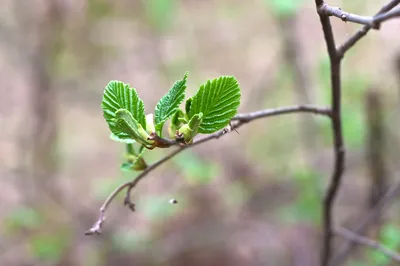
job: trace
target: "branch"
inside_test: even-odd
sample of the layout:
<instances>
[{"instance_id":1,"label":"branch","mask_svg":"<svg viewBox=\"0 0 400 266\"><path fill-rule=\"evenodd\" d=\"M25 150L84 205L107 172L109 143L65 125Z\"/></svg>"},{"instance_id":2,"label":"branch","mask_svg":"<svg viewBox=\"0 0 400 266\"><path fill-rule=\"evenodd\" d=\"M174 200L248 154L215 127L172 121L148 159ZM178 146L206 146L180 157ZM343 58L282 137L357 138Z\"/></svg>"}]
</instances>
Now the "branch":
<instances>
[{"instance_id":1,"label":"branch","mask_svg":"<svg viewBox=\"0 0 400 266\"><path fill-rule=\"evenodd\" d=\"M400 262L400 254L388 248L376 241L364 236L359 235L355 233L350 230L343 228L338 228L336 229L335 230L335 234L340 236L352 242L366 246L379 251L394 261Z\"/></svg>"},{"instance_id":2,"label":"branch","mask_svg":"<svg viewBox=\"0 0 400 266\"><path fill-rule=\"evenodd\" d=\"M272 109L267 109L253 112L249 113L239 114L233 117L231 121L240 121L243 123L251 121L255 119L286 114L301 112L311 113L324 115L331 116L330 108L323 108L311 105L300 105L298 106L288 107L284 107ZM185 144L181 141L173 140L160 137L154 133L151 133L149 139L155 141L155 146L161 148L168 148L172 146L181 145Z\"/></svg>"},{"instance_id":3,"label":"branch","mask_svg":"<svg viewBox=\"0 0 400 266\"><path fill-rule=\"evenodd\" d=\"M343 12L339 9L331 8L321 0L315 0L317 11L319 15L330 60L332 98L331 115L334 143L334 151L335 155L334 162L334 168L328 189L324 197L323 210L323 244L321 252L321 266L327 266L330 259L332 251L333 221L333 207L334 201L338 193L341 182L344 169L345 153L343 139L341 116L341 79L340 75L341 61L346 51L367 33L371 26L367 25L353 36L342 46L336 50L335 42L329 16L337 16L346 21L351 21L363 24L367 22L377 27L378 21L371 19ZM389 11L398 4L400 0L393 0L382 8L378 14L382 14ZM385 17L380 19L389 19Z\"/></svg>"},{"instance_id":4,"label":"branch","mask_svg":"<svg viewBox=\"0 0 400 266\"><path fill-rule=\"evenodd\" d=\"M367 215L353 231L357 234L361 234L368 226L372 222L381 214L382 210L386 208L400 193L400 180L399 180L389 188L385 195L381 199L377 204L375 208L370 212ZM354 242L349 242L342 245L339 250L338 254L331 260L329 266L334 266L339 265L344 262L345 259L352 250L354 246Z\"/></svg>"},{"instance_id":5,"label":"branch","mask_svg":"<svg viewBox=\"0 0 400 266\"><path fill-rule=\"evenodd\" d=\"M310 105L300 105L302 106L286 107L279 108L273 109L267 109L253 112L245 114L239 114L234 117L233 117L232 121L234 121L238 120L244 122L266 117L299 112L303 112L323 115L330 116L330 109L328 108L323 108Z\"/></svg>"},{"instance_id":6,"label":"branch","mask_svg":"<svg viewBox=\"0 0 400 266\"><path fill-rule=\"evenodd\" d=\"M293 113L311 113L330 117L330 111L328 108L318 107L309 105L299 106L289 107L263 110L244 114L239 114L233 118L230 127L200 138L194 140L191 145L181 146L171 153L155 163L149 166L132 181L122 184L113 191L106 200L101 207L99 217L98 219L90 229L85 232L85 235L89 235L100 234L103 222L105 221L105 213L109 205L120 192L126 188L128 189L124 201L124 205L128 205L131 210L134 210L134 205L131 201L130 197L131 191L147 174L175 156L187 148L195 146L213 139L217 139L230 132L235 130L244 124L261 118L286 114Z\"/></svg>"},{"instance_id":7,"label":"branch","mask_svg":"<svg viewBox=\"0 0 400 266\"><path fill-rule=\"evenodd\" d=\"M352 22L367 26L374 29L379 29L381 23L390 19L396 17L400 16L400 8L397 8L386 13L377 14L377 15L373 17L369 16L362 16L350 13L344 11L339 7L332 7L324 3L318 10L319 13L326 16L333 16L339 18L345 22Z\"/></svg>"},{"instance_id":8,"label":"branch","mask_svg":"<svg viewBox=\"0 0 400 266\"><path fill-rule=\"evenodd\" d=\"M334 168L327 191L324 198L323 207L323 245L321 251L321 266L326 266L328 263L332 253L333 217L333 209L334 201L338 193L341 182L344 169L345 153L343 139L341 116L341 86L340 67L342 57L336 52L335 42L329 16L319 10L325 5L323 1L319 0L316 0L317 11L319 15L330 60L331 80L331 93L332 97L331 110L331 117L333 134L334 150Z\"/></svg>"},{"instance_id":9,"label":"branch","mask_svg":"<svg viewBox=\"0 0 400 266\"><path fill-rule=\"evenodd\" d=\"M115 197L125 188L129 186L129 183L125 183L116 188L109 196L103 204L100 209L100 214L98 219L95 223L90 229L85 232L85 236L86 235L100 234L101 232L102 225L105 220L105 213L108 207Z\"/></svg>"},{"instance_id":10,"label":"branch","mask_svg":"<svg viewBox=\"0 0 400 266\"><path fill-rule=\"evenodd\" d=\"M396 8L386 13L377 15L373 19L373 24L378 24L384 21L386 21L390 19L395 17L399 17L400 15L400 7L398 8Z\"/></svg>"},{"instance_id":11,"label":"branch","mask_svg":"<svg viewBox=\"0 0 400 266\"><path fill-rule=\"evenodd\" d=\"M347 22L352 22L364 25L372 26L373 24L374 18L369 16L362 16L354 14L349 13L344 11L339 7L332 7L325 3L318 9L318 11L321 15L328 16L334 16L341 19L342 21Z\"/></svg>"},{"instance_id":12,"label":"branch","mask_svg":"<svg viewBox=\"0 0 400 266\"><path fill-rule=\"evenodd\" d=\"M108 207L117 195L123 190L127 187L129 192L134 186L150 172L182 151L187 147L181 147L155 163L149 166L142 172L132 181L123 184L117 187L109 196L103 204L100 209L100 214L98 219L90 229L85 232L85 236L86 235L100 234L101 232L102 225L105 220L105 213ZM128 205L127 198L123 204ZM133 204L128 207L133 210Z\"/></svg>"},{"instance_id":13,"label":"branch","mask_svg":"<svg viewBox=\"0 0 400 266\"><path fill-rule=\"evenodd\" d=\"M371 28L371 26L367 25L366 25L347 40L345 43L338 47L337 51L340 56L344 56L345 53L363 37L366 35ZM387 12L391 10L395 7L400 3L400 0L391 0L389 3L382 7L378 13L377 12L376 17Z\"/></svg>"}]
</instances>

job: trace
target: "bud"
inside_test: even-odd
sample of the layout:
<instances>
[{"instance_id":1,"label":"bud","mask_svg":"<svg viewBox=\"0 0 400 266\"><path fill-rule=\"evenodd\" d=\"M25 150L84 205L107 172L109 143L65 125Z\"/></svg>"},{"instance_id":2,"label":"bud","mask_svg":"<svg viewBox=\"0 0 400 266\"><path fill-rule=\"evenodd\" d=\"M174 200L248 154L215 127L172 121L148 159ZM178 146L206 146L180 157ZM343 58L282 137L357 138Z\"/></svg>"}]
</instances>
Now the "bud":
<instances>
[{"instance_id":1,"label":"bud","mask_svg":"<svg viewBox=\"0 0 400 266\"><path fill-rule=\"evenodd\" d=\"M185 143L188 144L192 142L194 137L198 134L198 130L201 123L203 114L201 113L194 115L190 120L188 124L183 125L178 131L179 134L183 134Z\"/></svg>"},{"instance_id":2,"label":"bud","mask_svg":"<svg viewBox=\"0 0 400 266\"><path fill-rule=\"evenodd\" d=\"M155 132L154 119L153 114L151 113L146 115L146 129L147 133L151 134L151 133Z\"/></svg>"}]
</instances>

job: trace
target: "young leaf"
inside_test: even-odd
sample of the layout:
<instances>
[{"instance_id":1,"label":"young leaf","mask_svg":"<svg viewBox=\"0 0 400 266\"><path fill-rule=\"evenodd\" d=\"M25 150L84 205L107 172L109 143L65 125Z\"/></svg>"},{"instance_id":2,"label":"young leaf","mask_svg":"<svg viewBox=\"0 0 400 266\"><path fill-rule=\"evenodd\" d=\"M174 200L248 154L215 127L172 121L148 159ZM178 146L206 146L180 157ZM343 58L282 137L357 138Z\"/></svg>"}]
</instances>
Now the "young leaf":
<instances>
[{"instance_id":1,"label":"young leaf","mask_svg":"<svg viewBox=\"0 0 400 266\"><path fill-rule=\"evenodd\" d=\"M153 114L147 114L146 117L146 131L150 134L154 132L155 132L154 120L153 116L154 118Z\"/></svg>"},{"instance_id":2,"label":"young leaf","mask_svg":"<svg viewBox=\"0 0 400 266\"><path fill-rule=\"evenodd\" d=\"M125 138L125 135L133 139L139 143L147 147L151 146L151 141L148 140L149 134L143 129L142 125L137 122L129 111L125 109L120 109L114 114L116 115L115 122L115 128L119 131L115 134L120 138Z\"/></svg>"},{"instance_id":3,"label":"young leaf","mask_svg":"<svg viewBox=\"0 0 400 266\"><path fill-rule=\"evenodd\" d=\"M187 144L191 143L194 137L198 134L199 128L200 124L201 125L203 114L201 113L194 115L190 120L188 124L183 125L179 130L179 134L183 134L186 145Z\"/></svg>"},{"instance_id":4,"label":"young leaf","mask_svg":"<svg viewBox=\"0 0 400 266\"><path fill-rule=\"evenodd\" d=\"M185 115L181 109L178 109L175 113L171 118L169 129L168 129L170 137L173 138L175 137L176 130L180 127L182 123L179 119L185 117Z\"/></svg>"},{"instance_id":5,"label":"young leaf","mask_svg":"<svg viewBox=\"0 0 400 266\"><path fill-rule=\"evenodd\" d=\"M221 129L228 125L233 116L235 115L240 104L240 99L241 95L238 83L235 77L231 76L221 76L202 85L194 97L192 97L188 114L190 120L195 114L203 113L202 120L198 133L212 133Z\"/></svg>"},{"instance_id":6,"label":"young leaf","mask_svg":"<svg viewBox=\"0 0 400 266\"><path fill-rule=\"evenodd\" d=\"M133 155L137 155L136 151L135 153L134 145L132 144L126 144L126 152L129 154Z\"/></svg>"},{"instance_id":7,"label":"young leaf","mask_svg":"<svg viewBox=\"0 0 400 266\"><path fill-rule=\"evenodd\" d=\"M172 117L171 120L171 125L174 125L175 127L179 127L181 123L182 122L178 119L180 118L184 118L185 114L184 113L181 109L178 109Z\"/></svg>"},{"instance_id":8,"label":"young leaf","mask_svg":"<svg viewBox=\"0 0 400 266\"><path fill-rule=\"evenodd\" d=\"M146 130L146 121L145 116L144 105L143 101L139 98L135 89L129 87L129 85L119 81L114 81L109 82L104 91L102 103L103 114L107 122L112 133L120 139L129 139L129 135L118 130L115 123L116 113L119 109L124 109L128 110L136 121Z\"/></svg>"},{"instance_id":9,"label":"young leaf","mask_svg":"<svg viewBox=\"0 0 400 266\"><path fill-rule=\"evenodd\" d=\"M179 106L184 99L185 95L186 83L188 74L186 72L183 79L175 82L174 86L169 90L167 94L162 97L156 106L155 111L155 125L156 132L160 137L162 134L162 129L165 122L168 119L176 112Z\"/></svg>"},{"instance_id":10,"label":"young leaf","mask_svg":"<svg viewBox=\"0 0 400 266\"><path fill-rule=\"evenodd\" d=\"M126 143L127 144L131 144L135 143L135 140L129 138L127 139L122 139L118 137L118 136L113 133L111 133L109 137L112 140L118 142Z\"/></svg>"},{"instance_id":11,"label":"young leaf","mask_svg":"<svg viewBox=\"0 0 400 266\"><path fill-rule=\"evenodd\" d=\"M148 166L143 158L143 154L145 150L146 149L140 149L138 154L135 150L134 152L133 145L132 147L128 147L127 153L125 155L126 161L122 163L121 168L123 170L130 171L134 170L138 171L143 170ZM141 148L143 147L145 146L141 146Z\"/></svg>"},{"instance_id":12,"label":"young leaf","mask_svg":"<svg viewBox=\"0 0 400 266\"><path fill-rule=\"evenodd\" d=\"M189 113L190 112L191 104L193 99L191 98L187 99L187 100L185 104L185 109L186 113Z\"/></svg>"},{"instance_id":13,"label":"young leaf","mask_svg":"<svg viewBox=\"0 0 400 266\"><path fill-rule=\"evenodd\" d=\"M202 119L203 115L200 111L200 113L193 116L190 120L188 124L190 128L194 131L196 131L196 135L198 130L198 129L202 122Z\"/></svg>"}]
</instances>

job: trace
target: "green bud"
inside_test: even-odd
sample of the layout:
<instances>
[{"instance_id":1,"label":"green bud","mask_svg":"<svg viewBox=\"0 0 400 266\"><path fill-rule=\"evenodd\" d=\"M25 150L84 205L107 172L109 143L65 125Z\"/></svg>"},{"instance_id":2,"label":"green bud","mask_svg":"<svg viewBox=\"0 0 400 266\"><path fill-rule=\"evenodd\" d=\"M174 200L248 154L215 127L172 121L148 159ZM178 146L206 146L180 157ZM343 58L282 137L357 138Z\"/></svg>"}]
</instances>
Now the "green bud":
<instances>
[{"instance_id":1,"label":"green bud","mask_svg":"<svg viewBox=\"0 0 400 266\"><path fill-rule=\"evenodd\" d=\"M116 117L116 119L115 117L117 127L123 132L131 136L134 140L143 145L150 148L153 141L149 140L148 141L149 135L143 128L142 125L138 123L136 119L134 119L132 115L128 110L124 109L120 109L115 113Z\"/></svg>"},{"instance_id":2,"label":"green bud","mask_svg":"<svg viewBox=\"0 0 400 266\"><path fill-rule=\"evenodd\" d=\"M187 144L192 143L193 139L198 133L199 127L202 121L202 118L203 114L201 113L194 115L190 120L188 124L183 125L179 130L179 134L183 134L185 143Z\"/></svg>"},{"instance_id":3,"label":"green bud","mask_svg":"<svg viewBox=\"0 0 400 266\"><path fill-rule=\"evenodd\" d=\"M155 132L155 128L153 114L151 113L152 114L147 114L146 117L146 129L147 133L151 134L151 133Z\"/></svg>"},{"instance_id":4,"label":"green bud","mask_svg":"<svg viewBox=\"0 0 400 266\"><path fill-rule=\"evenodd\" d=\"M125 157L126 157L126 161L121 165L121 169L130 171L133 170L139 171L143 170L147 168L147 165L143 158L134 155L128 154L126 154Z\"/></svg>"},{"instance_id":5,"label":"green bud","mask_svg":"<svg viewBox=\"0 0 400 266\"><path fill-rule=\"evenodd\" d=\"M175 113L171 118L170 127L169 125L168 131L171 138L174 138L176 132L181 125L182 123L181 119L185 116L185 115L182 110L178 109Z\"/></svg>"}]
</instances>

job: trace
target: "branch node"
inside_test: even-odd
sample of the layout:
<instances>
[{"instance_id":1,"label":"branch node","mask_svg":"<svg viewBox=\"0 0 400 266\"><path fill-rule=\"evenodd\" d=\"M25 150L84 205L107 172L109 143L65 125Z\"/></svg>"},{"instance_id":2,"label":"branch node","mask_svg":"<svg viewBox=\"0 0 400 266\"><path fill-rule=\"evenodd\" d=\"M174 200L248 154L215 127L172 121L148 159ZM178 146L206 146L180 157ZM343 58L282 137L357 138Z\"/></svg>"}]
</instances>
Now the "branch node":
<instances>
[{"instance_id":1,"label":"branch node","mask_svg":"<svg viewBox=\"0 0 400 266\"><path fill-rule=\"evenodd\" d=\"M184 144L184 134L179 132L179 130L176 130L175 135L175 139L177 143Z\"/></svg>"},{"instance_id":2,"label":"branch node","mask_svg":"<svg viewBox=\"0 0 400 266\"><path fill-rule=\"evenodd\" d=\"M135 205L131 200L131 196L130 196L132 188L135 186L131 184L132 185L129 185L126 191L126 194L124 200L124 206L126 206L133 212L135 212Z\"/></svg>"},{"instance_id":3,"label":"branch node","mask_svg":"<svg viewBox=\"0 0 400 266\"><path fill-rule=\"evenodd\" d=\"M371 26L372 29L379 30L381 25L381 23L374 21L372 21Z\"/></svg>"},{"instance_id":4,"label":"branch node","mask_svg":"<svg viewBox=\"0 0 400 266\"><path fill-rule=\"evenodd\" d=\"M153 140L154 142L154 146L160 148L169 148L171 146L176 144L177 143L173 140L166 139L159 136L154 132L152 132L148 138L148 140Z\"/></svg>"},{"instance_id":5,"label":"branch node","mask_svg":"<svg viewBox=\"0 0 400 266\"><path fill-rule=\"evenodd\" d=\"M104 214L104 210L102 210L101 209L100 214L98 219L90 229L85 232L85 235L99 235L101 234L101 230L103 223L104 222L106 218Z\"/></svg>"},{"instance_id":6,"label":"branch node","mask_svg":"<svg viewBox=\"0 0 400 266\"><path fill-rule=\"evenodd\" d=\"M135 212L135 205L134 203L129 200L131 199L125 198L124 201L124 206L126 206L133 212Z\"/></svg>"}]
</instances>

